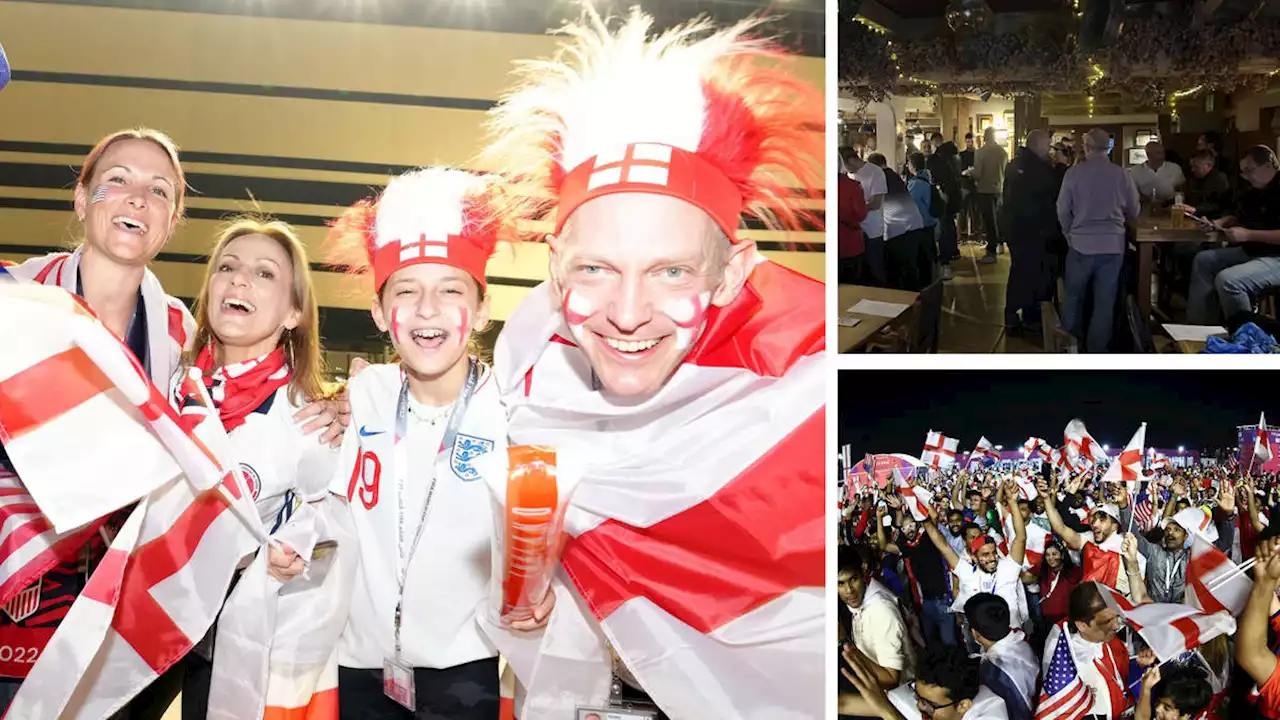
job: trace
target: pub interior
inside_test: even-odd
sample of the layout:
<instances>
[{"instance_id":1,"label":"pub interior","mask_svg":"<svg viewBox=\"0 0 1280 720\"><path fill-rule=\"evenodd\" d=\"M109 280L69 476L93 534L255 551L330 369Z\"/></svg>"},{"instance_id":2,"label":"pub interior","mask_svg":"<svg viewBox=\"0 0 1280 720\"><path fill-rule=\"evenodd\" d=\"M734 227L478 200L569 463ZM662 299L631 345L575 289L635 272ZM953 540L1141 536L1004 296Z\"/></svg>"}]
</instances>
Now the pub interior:
<instances>
[{"instance_id":1,"label":"pub interior","mask_svg":"<svg viewBox=\"0 0 1280 720\"><path fill-rule=\"evenodd\" d=\"M1275 298L1280 292L1280 184L1274 152L1280 139L1280 1L1257 0L841 0L838 43L839 247L839 351L844 352L1271 352L1280 334Z\"/></svg>"}]
</instances>

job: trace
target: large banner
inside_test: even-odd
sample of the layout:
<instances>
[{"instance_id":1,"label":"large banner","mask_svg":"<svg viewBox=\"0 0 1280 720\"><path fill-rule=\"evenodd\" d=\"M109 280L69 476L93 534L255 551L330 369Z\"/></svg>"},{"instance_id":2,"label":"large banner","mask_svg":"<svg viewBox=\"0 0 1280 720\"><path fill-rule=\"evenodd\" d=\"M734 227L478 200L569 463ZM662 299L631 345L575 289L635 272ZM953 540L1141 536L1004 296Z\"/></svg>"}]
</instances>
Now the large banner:
<instances>
[{"instance_id":1,"label":"large banner","mask_svg":"<svg viewBox=\"0 0 1280 720\"><path fill-rule=\"evenodd\" d=\"M1038 472L1041 467L1042 460L1037 455L1025 460L1021 449L997 451L1001 459L992 465L990 469L1007 472L1026 467ZM1200 464L1200 451L1188 450L1154 448L1154 452L1168 456L1173 467L1192 467ZM957 466L968 469L976 469L985 461L982 456L976 455L971 457L967 455L958 460ZM1124 447L1113 447L1106 451L1110 458L1118 457ZM1103 469L1110 463L1101 461ZM1252 440L1250 440L1250 451L1252 448ZM1145 452L1150 453L1151 448Z\"/></svg>"}]
</instances>

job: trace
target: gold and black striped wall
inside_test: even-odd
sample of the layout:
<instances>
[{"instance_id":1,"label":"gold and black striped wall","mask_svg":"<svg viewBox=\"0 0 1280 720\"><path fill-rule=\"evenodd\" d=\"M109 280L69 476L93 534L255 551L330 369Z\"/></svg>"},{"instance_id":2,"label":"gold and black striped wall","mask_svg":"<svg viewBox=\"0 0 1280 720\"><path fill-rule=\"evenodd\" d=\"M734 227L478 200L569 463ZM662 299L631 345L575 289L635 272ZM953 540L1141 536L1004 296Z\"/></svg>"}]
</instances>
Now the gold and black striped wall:
<instances>
[{"instance_id":1,"label":"gold and black striped wall","mask_svg":"<svg viewBox=\"0 0 1280 720\"><path fill-rule=\"evenodd\" d=\"M484 114L506 89L513 61L552 55L557 40L542 33L577 11L564 0L270 0L100 0L25 2L0 0L0 38L13 68L13 82L0 93L0 258L17 261L73 244L75 228L70 191L79 165L94 142L115 129L143 125L166 131L180 144L191 190L187 220L152 267L170 293L190 301L199 290L205 257L220 222L236 212L263 210L295 225L317 261L327 221L353 202L376 193L389 176L422 164L464 164L480 147ZM342 351L377 354L382 348L368 314L368 298L352 292L349 280L313 264L330 364L344 367ZM525 294L546 276L546 246L530 244L498 255L489 266L494 321L489 340ZM774 9L787 13L773 24L783 40L809 55L798 60L797 71L817 87L823 87L822 1L790 0ZM772 259L819 279L824 273L822 232L783 235L756 228L747 231ZM651 9L662 27L707 11L719 22L730 22L768 5L737 0L658 0ZM807 200L821 209L823 195Z\"/></svg>"}]
</instances>

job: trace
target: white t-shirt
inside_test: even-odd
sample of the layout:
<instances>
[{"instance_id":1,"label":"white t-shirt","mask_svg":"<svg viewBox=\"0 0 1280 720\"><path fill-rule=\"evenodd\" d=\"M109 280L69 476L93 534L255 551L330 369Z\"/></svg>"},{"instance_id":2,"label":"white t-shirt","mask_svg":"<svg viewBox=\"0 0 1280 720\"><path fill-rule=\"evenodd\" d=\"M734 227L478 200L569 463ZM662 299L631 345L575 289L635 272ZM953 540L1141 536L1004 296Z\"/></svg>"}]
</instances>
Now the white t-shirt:
<instances>
[{"instance_id":1,"label":"white t-shirt","mask_svg":"<svg viewBox=\"0 0 1280 720\"><path fill-rule=\"evenodd\" d=\"M412 405L407 425L406 473L394 467L395 416L402 375L397 365L377 365L364 370L348 384L353 419L344 437L341 459L329 489L347 498L360 544L361 562L352 599L350 618L339 645L340 666L378 669L394 652L394 620L400 569L400 483L405 482L403 552L411 550L433 472L437 479L424 531L408 566L401 630L403 660L414 667L441 669L496 656L496 651L478 628L476 614L488 600L492 572L490 550L494 519L485 477L495 473L505 477L507 468L505 415L490 370L485 366L451 449L436 456L448 421L448 412L433 426L419 417L436 414L432 408Z\"/></svg>"},{"instance_id":2,"label":"white t-shirt","mask_svg":"<svg viewBox=\"0 0 1280 720\"><path fill-rule=\"evenodd\" d=\"M852 615L851 634L854 644L875 663L887 669L898 670L903 681L911 678L914 674L915 663L913 646L907 635L905 623L893 595L876 579L868 583L860 609L849 608Z\"/></svg>"},{"instance_id":3,"label":"white t-shirt","mask_svg":"<svg viewBox=\"0 0 1280 720\"><path fill-rule=\"evenodd\" d=\"M886 195L883 206L886 239L893 239L912 231L922 229L924 224L919 208L910 194L899 194L891 196Z\"/></svg>"},{"instance_id":4,"label":"white t-shirt","mask_svg":"<svg viewBox=\"0 0 1280 720\"><path fill-rule=\"evenodd\" d=\"M1185 177L1179 165L1165 161L1158 170L1154 170L1146 163L1131 167L1129 171L1141 198L1148 200L1152 197L1153 188L1158 201L1169 201L1173 199L1175 194L1175 189L1185 183Z\"/></svg>"},{"instance_id":5,"label":"white t-shirt","mask_svg":"<svg viewBox=\"0 0 1280 720\"><path fill-rule=\"evenodd\" d=\"M980 593L992 593L1005 599L1009 606L1011 627L1022 628L1026 622L1028 616L1023 588L1020 580L1021 566L1006 556L1001 556L998 561L995 573L983 572L976 563L962 558L953 572L959 581L959 588L956 599L951 608L953 612L964 612L965 603L974 595Z\"/></svg>"},{"instance_id":6,"label":"white t-shirt","mask_svg":"<svg viewBox=\"0 0 1280 720\"><path fill-rule=\"evenodd\" d=\"M884 170L876 165L868 162L852 176L862 185L864 197L869 209L873 199L877 196L885 196L887 192L887 185ZM867 238L880 238L885 236L885 221L883 209L869 210L861 224L861 228Z\"/></svg>"}]
</instances>

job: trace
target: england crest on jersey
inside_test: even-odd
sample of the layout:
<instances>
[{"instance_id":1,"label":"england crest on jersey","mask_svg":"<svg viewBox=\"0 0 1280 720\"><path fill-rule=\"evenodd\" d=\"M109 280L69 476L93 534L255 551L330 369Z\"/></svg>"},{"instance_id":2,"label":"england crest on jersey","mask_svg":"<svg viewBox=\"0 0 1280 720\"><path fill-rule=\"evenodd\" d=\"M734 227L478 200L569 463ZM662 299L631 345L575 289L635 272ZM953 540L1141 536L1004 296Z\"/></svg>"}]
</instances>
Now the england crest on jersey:
<instances>
[{"instance_id":1,"label":"england crest on jersey","mask_svg":"<svg viewBox=\"0 0 1280 720\"><path fill-rule=\"evenodd\" d=\"M480 476L480 472L474 466L473 462L482 455L492 451L495 446L494 441L458 433L451 454L451 466L456 475L465 481L477 480Z\"/></svg>"}]
</instances>

